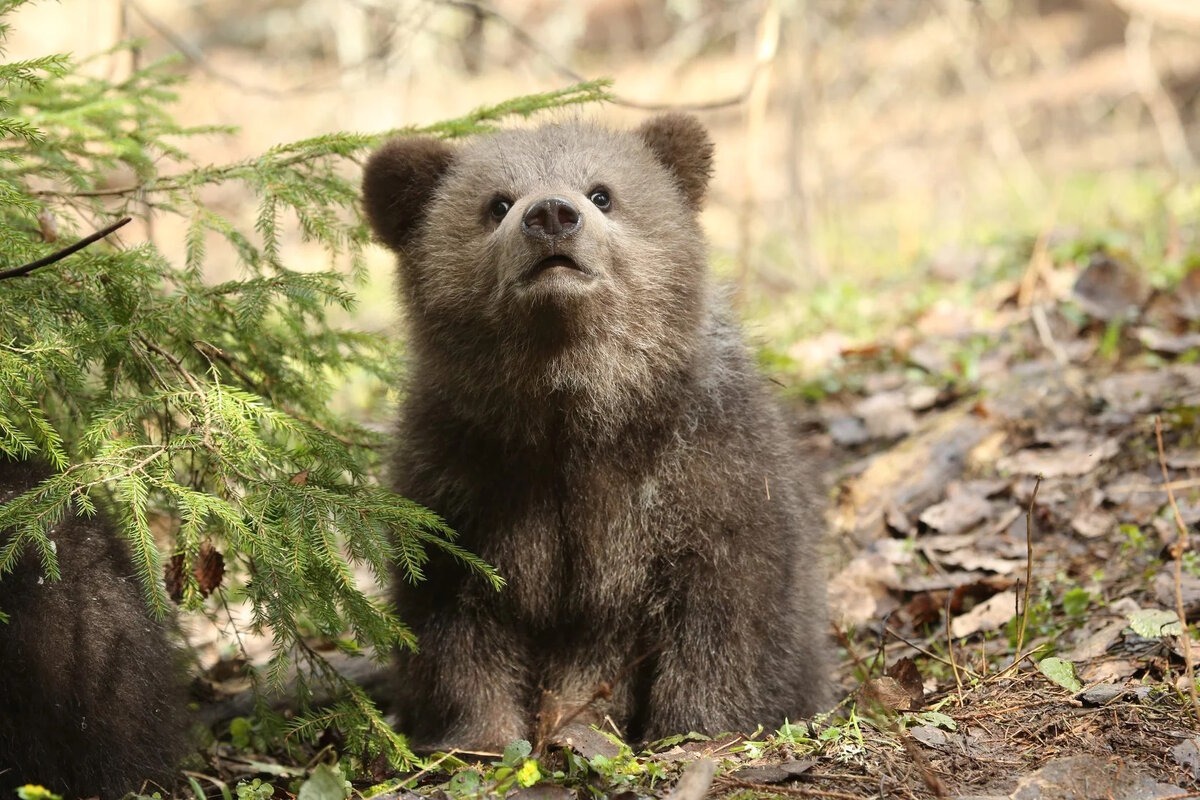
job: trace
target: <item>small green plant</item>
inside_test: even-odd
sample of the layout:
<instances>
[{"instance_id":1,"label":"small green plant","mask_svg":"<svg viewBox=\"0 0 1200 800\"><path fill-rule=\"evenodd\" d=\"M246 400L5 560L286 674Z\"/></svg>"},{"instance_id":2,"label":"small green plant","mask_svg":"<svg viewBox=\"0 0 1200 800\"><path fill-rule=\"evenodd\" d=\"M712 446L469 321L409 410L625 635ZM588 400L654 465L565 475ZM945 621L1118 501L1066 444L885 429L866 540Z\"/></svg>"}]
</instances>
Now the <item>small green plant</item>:
<instances>
[{"instance_id":1,"label":"small green plant","mask_svg":"<svg viewBox=\"0 0 1200 800\"><path fill-rule=\"evenodd\" d=\"M1119 531L1123 538L1121 545L1121 552L1123 556L1133 554L1141 553L1145 551L1147 546L1147 538L1145 534L1138 525L1130 523L1124 523L1119 526Z\"/></svg>"},{"instance_id":2,"label":"small green plant","mask_svg":"<svg viewBox=\"0 0 1200 800\"><path fill-rule=\"evenodd\" d=\"M27 784L16 788L16 794L20 800L64 800L61 796L52 792L41 785L31 784Z\"/></svg>"},{"instance_id":3,"label":"small green plant","mask_svg":"<svg viewBox=\"0 0 1200 800\"><path fill-rule=\"evenodd\" d=\"M1093 598L1092 594L1086 590L1080 587L1074 587L1063 594L1062 603L1063 612L1070 617L1077 617L1083 615L1091 605Z\"/></svg>"},{"instance_id":4,"label":"small green plant","mask_svg":"<svg viewBox=\"0 0 1200 800\"><path fill-rule=\"evenodd\" d=\"M532 746L527 740L518 740L509 744L503 752L499 761L492 762L490 768L481 772L474 768L464 768L455 773L444 787L447 793L456 798L468 798L488 796L503 796L514 788L529 788L543 779L543 772L537 759L531 756Z\"/></svg>"},{"instance_id":5,"label":"small green plant","mask_svg":"<svg viewBox=\"0 0 1200 800\"><path fill-rule=\"evenodd\" d=\"M240 781L236 786L236 794L237 800L267 800L273 796L275 792L275 787L271 784L256 778L251 781Z\"/></svg>"}]
</instances>

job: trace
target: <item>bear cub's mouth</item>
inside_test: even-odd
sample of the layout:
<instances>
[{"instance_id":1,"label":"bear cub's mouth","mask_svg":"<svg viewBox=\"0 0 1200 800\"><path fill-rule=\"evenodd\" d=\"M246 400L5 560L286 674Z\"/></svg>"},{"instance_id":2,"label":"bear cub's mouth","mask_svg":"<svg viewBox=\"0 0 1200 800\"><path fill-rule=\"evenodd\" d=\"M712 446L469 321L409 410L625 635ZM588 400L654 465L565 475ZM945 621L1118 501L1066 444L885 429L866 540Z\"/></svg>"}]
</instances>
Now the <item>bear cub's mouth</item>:
<instances>
[{"instance_id":1,"label":"bear cub's mouth","mask_svg":"<svg viewBox=\"0 0 1200 800\"><path fill-rule=\"evenodd\" d=\"M542 259L535 263L526 274L526 280L535 280L545 276L556 276L580 278L592 278L592 273L570 257L562 255L553 255Z\"/></svg>"}]
</instances>

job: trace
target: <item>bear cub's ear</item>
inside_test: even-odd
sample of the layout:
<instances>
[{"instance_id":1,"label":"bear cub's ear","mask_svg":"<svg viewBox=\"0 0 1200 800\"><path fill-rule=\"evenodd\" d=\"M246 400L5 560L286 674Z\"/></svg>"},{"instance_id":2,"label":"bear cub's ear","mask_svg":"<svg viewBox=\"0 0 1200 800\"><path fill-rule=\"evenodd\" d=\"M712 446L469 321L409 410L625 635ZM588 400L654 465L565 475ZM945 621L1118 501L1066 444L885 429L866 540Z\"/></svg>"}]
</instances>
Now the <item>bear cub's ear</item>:
<instances>
[{"instance_id":1,"label":"bear cub's ear","mask_svg":"<svg viewBox=\"0 0 1200 800\"><path fill-rule=\"evenodd\" d=\"M681 113L667 113L656 116L641 125L637 132L656 157L675 177L687 201L692 208L698 210L702 205L712 171L713 144L702 124L693 116Z\"/></svg>"},{"instance_id":2,"label":"bear cub's ear","mask_svg":"<svg viewBox=\"0 0 1200 800\"><path fill-rule=\"evenodd\" d=\"M402 251L411 241L438 184L453 161L453 149L441 140L402 137L388 142L370 157L364 169L362 188L364 208L368 221L377 238L393 250Z\"/></svg>"}]
</instances>

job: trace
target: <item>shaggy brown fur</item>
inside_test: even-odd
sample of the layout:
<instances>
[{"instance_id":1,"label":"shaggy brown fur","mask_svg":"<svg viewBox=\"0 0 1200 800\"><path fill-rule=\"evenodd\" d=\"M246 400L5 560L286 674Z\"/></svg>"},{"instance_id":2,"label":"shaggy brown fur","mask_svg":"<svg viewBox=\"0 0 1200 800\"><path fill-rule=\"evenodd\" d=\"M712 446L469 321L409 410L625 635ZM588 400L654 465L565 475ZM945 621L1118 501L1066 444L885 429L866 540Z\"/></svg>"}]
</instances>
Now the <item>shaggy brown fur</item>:
<instances>
[{"instance_id":1,"label":"shaggy brown fur","mask_svg":"<svg viewBox=\"0 0 1200 800\"><path fill-rule=\"evenodd\" d=\"M0 624L0 796L11 797L11 789L24 783L40 784L69 797L117 797L140 788L146 780L169 780L170 768L183 751L186 728L180 678L165 624L149 619L127 554L110 526L98 516L88 519L70 516L52 531L62 580L46 580L35 556L26 553L13 573L0 578L0 608L12 617L7 625ZM0 457L0 504L29 489L48 473L27 463L7 462ZM0 531L0 544L8 534Z\"/></svg>"},{"instance_id":2,"label":"shaggy brown fur","mask_svg":"<svg viewBox=\"0 0 1200 800\"><path fill-rule=\"evenodd\" d=\"M499 594L444 559L434 558L423 586L398 585L399 608L419 636L420 653L402 655L398 695L403 727L420 746L494 749L534 732L539 705L569 710L590 698L601 681L615 681L611 698L595 712L610 715L630 737L655 738L676 732L746 730L814 713L826 700L826 615L819 554L822 525L781 419L706 273L706 248L697 216L711 169L712 147L703 128L691 117L667 114L632 133L574 123L498 133L453 148L438 141L403 139L389 143L371 158L364 176L365 209L379 238L398 252L412 366L395 467L397 490L441 513L469 548L494 564L509 583Z\"/></svg>"}]
</instances>

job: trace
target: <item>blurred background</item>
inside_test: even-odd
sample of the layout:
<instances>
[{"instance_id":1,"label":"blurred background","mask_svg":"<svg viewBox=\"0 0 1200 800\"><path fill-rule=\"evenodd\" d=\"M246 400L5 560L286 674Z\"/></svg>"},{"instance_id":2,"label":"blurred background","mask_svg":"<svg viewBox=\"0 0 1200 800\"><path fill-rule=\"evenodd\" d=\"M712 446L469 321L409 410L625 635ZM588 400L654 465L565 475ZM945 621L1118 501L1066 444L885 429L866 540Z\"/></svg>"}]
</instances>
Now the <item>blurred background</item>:
<instances>
[{"instance_id":1,"label":"blurred background","mask_svg":"<svg viewBox=\"0 0 1200 800\"><path fill-rule=\"evenodd\" d=\"M1200 215L1194 178L1200 142L1200 3L1188 0L340 0L63 0L26 6L15 18L11 57L68 51L84 57L132 37L142 42L137 51L94 60L90 68L114 75L172 54L191 78L181 89L181 122L236 125L238 132L191 142L196 160L218 162L256 154L271 145L334 130L372 131L457 116L476 106L597 77L612 77L618 103L570 112L633 125L660 107L693 109L710 129L718 145L715 183L705 218L717 270L736 285L741 303L772 360L801 375L948 297L929 283L954 284L978 278L1007 257L995 244L1084 230L1152 237L1158 253L1185 252L1195 235L1185 222ZM377 279L366 293L356 323L373 329L393 323L389 256L379 249L370 255ZM212 197L223 212L253 220L253 197ZM180 249L183 236L166 222L152 233L163 250ZM292 259L309 257L296 237Z\"/></svg>"}]
</instances>

